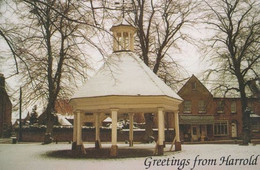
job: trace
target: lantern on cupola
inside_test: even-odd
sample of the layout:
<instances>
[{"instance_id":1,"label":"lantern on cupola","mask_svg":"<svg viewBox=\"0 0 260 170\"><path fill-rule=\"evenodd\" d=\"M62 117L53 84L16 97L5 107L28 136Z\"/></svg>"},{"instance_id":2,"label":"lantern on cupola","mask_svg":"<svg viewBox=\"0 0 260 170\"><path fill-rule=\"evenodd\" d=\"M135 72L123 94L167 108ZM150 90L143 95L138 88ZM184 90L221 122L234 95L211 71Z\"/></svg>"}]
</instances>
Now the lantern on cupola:
<instances>
[{"instance_id":1,"label":"lantern on cupola","mask_svg":"<svg viewBox=\"0 0 260 170\"><path fill-rule=\"evenodd\" d=\"M113 52L122 51L134 51L134 35L137 29L126 21L123 17L118 23L114 24L110 30L112 31L113 35Z\"/></svg>"}]
</instances>

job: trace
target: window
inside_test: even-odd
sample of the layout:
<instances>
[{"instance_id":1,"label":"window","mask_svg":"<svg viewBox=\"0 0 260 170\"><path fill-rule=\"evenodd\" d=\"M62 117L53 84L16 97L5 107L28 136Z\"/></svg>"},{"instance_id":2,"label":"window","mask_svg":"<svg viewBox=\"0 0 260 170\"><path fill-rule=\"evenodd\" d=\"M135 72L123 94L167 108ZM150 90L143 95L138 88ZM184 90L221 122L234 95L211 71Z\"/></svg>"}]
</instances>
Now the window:
<instances>
[{"instance_id":1,"label":"window","mask_svg":"<svg viewBox=\"0 0 260 170\"><path fill-rule=\"evenodd\" d=\"M227 128L228 130L227 126L227 122L217 122L219 123L215 123L214 126L214 135L219 136L224 136L228 135L228 131Z\"/></svg>"},{"instance_id":2,"label":"window","mask_svg":"<svg viewBox=\"0 0 260 170\"><path fill-rule=\"evenodd\" d=\"M198 104L199 112L200 113L206 113L206 105L204 100L200 100Z\"/></svg>"},{"instance_id":3,"label":"window","mask_svg":"<svg viewBox=\"0 0 260 170\"><path fill-rule=\"evenodd\" d=\"M191 101L184 101L184 108L183 112L186 113L191 113Z\"/></svg>"},{"instance_id":4,"label":"window","mask_svg":"<svg viewBox=\"0 0 260 170\"><path fill-rule=\"evenodd\" d=\"M220 101L218 101L217 106L217 113L224 113L224 101L222 100Z\"/></svg>"},{"instance_id":5,"label":"window","mask_svg":"<svg viewBox=\"0 0 260 170\"><path fill-rule=\"evenodd\" d=\"M196 90L197 84L196 86L196 82L192 82L192 90Z\"/></svg>"},{"instance_id":6,"label":"window","mask_svg":"<svg viewBox=\"0 0 260 170\"><path fill-rule=\"evenodd\" d=\"M233 113L233 114L237 112L236 107L236 101L232 101L231 104L231 113Z\"/></svg>"}]
</instances>

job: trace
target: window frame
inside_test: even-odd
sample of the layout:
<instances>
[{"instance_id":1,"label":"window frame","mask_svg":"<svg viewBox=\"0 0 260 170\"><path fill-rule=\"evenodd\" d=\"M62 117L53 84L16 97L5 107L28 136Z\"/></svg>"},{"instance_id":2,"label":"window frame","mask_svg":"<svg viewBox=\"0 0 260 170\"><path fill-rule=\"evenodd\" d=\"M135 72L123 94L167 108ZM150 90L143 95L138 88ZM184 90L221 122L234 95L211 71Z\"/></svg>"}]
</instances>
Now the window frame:
<instances>
[{"instance_id":1,"label":"window frame","mask_svg":"<svg viewBox=\"0 0 260 170\"><path fill-rule=\"evenodd\" d=\"M191 85L191 89L194 90L192 91L197 90L197 83L196 82L192 82Z\"/></svg>"},{"instance_id":2,"label":"window frame","mask_svg":"<svg viewBox=\"0 0 260 170\"><path fill-rule=\"evenodd\" d=\"M190 100L187 100L183 102L183 113L185 113L185 114L190 114L191 113L192 102ZM189 105L186 104L189 103ZM188 106L188 107L187 107ZM188 109L187 109L188 108Z\"/></svg>"},{"instance_id":3,"label":"window frame","mask_svg":"<svg viewBox=\"0 0 260 170\"><path fill-rule=\"evenodd\" d=\"M205 100L199 100L198 103L198 109L199 113L206 113L206 105Z\"/></svg>"},{"instance_id":4,"label":"window frame","mask_svg":"<svg viewBox=\"0 0 260 170\"><path fill-rule=\"evenodd\" d=\"M221 100L217 101L217 107L216 110L217 108L217 113L224 113L225 100L224 102L224 100Z\"/></svg>"},{"instance_id":5,"label":"window frame","mask_svg":"<svg viewBox=\"0 0 260 170\"><path fill-rule=\"evenodd\" d=\"M217 121L219 122L215 122L213 127L214 129L214 136L228 136L229 134L229 128L228 121Z\"/></svg>"},{"instance_id":6,"label":"window frame","mask_svg":"<svg viewBox=\"0 0 260 170\"><path fill-rule=\"evenodd\" d=\"M231 101L231 106L230 104L231 109L231 113L234 114L238 113L237 112L237 105L236 101Z\"/></svg>"}]
</instances>

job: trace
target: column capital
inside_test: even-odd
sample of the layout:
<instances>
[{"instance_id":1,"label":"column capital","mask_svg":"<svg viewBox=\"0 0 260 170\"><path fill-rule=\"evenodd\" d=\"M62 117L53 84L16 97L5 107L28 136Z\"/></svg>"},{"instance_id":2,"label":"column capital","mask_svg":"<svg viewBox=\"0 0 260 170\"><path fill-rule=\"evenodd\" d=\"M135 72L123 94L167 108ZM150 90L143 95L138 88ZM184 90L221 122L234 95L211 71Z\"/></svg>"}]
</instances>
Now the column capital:
<instances>
[{"instance_id":1,"label":"column capital","mask_svg":"<svg viewBox=\"0 0 260 170\"><path fill-rule=\"evenodd\" d=\"M75 113L82 113L84 111L80 110L78 110L78 109L73 112Z\"/></svg>"},{"instance_id":2,"label":"column capital","mask_svg":"<svg viewBox=\"0 0 260 170\"><path fill-rule=\"evenodd\" d=\"M164 111L164 109L165 108L161 107L156 108L159 110L157 111Z\"/></svg>"},{"instance_id":3,"label":"column capital","mask_svg":"<svg viewBox=\"0 0 260 170\"><path fill-rule=\"evenodd\" d=\"M119 109L114 108L110 109L112 111L110 112L116 111L117 113Z\"/></svg>"}]
</instances>

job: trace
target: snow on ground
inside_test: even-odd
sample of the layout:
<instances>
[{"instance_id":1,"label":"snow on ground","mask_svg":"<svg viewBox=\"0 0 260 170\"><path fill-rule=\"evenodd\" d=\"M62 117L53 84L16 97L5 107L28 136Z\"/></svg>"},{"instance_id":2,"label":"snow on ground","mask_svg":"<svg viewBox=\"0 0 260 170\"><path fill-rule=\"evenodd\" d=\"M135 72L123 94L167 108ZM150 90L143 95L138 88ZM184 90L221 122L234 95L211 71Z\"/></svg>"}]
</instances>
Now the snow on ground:
<instances>
[{"instance_id":1,"label":"snow on ground","mask_svg":"<svg viewBox=\"0 0 260 170\"><path fill-rule=\"evenodd\" d=\"M182 152L168 152L170 145L165 148L165 156L158 156L139 158L113 159L70 159L49 157L45 154L50 151L61 150L67 150L71 148L71 144L64 143L58 144L42 145L38 143L31 143L29 144L0 144L0 169L7 170L42 170L40 169L49 170L59 170L82 169L98 170L103 169L122 170L132 170L147 169L151 170L156 169L170 170L179 169L221 169L235 169L237 168L250 170L259 169L260 161L260 145L252 146L254 145L247 146L243 146L227 144L211 144L189 145L182 145ZM136 144L135 147L145 148L154 148L154 144ZM95 144L85 144L85 147L93 147ZM125 144L119 144L119 147L129 147ZM103 144L103 147L109 147L109 144ZM234 165L227 165L232 164Z\"/></svg>"}]
</instances>

